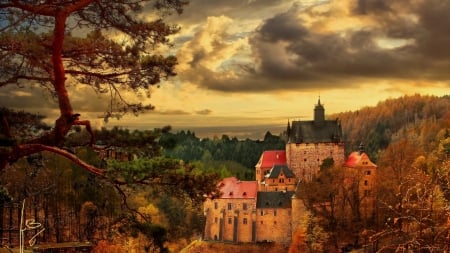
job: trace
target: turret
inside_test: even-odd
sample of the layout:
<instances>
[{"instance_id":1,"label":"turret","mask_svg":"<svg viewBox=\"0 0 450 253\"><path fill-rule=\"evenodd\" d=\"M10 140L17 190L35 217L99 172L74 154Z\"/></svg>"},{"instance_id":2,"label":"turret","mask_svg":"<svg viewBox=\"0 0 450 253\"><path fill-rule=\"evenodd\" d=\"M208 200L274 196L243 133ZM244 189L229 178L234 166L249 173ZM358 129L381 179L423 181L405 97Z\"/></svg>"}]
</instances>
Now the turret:
<instances>
[{"instance_id":1,"label":"turret","mask_svg":"<svg viewBox=\"0 0 450 253\"><path fill-rule=\"evenodd\" d=\"M320 96L317 103L314 109L314 125L318 126L322 126L324 124L325 120L325 114L323 105L320 102Z\"/></svg>"}]
</instances>

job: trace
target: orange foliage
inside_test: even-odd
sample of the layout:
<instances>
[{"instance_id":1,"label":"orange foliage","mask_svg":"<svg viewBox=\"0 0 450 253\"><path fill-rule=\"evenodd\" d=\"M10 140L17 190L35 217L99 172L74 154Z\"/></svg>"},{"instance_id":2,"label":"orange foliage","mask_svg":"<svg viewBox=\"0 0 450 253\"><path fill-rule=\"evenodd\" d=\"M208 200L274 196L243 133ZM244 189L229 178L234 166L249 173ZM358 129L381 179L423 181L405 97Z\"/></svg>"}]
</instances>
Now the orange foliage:
<instances>
[{"instance_id":1,"label":"orange foliage","mask_svg":"<svg viewBox=\"0 0 450 253\"><path fill-rule=\"evenodd\" d=\"M291 245L289 249L289 253L294 253L307 252L306 237L303 231L301 230L296 230L293 235L292 241Z\"/></svg>"},{"instance_id":2,"label":"orange foliage","mask_svg":"<svg viewBox=\"0 0 450 253\"><path fill-rule=\"evenodd\" d=\"M213 242L206 242L198 242L193 245L188 246L186 249L181 251L183 253L195 253L199 252L204 253L230 252L249 253L258 253L262 252L267 253L286 253L287 249L284 245L272 243L250 244L236 244Z\"/></svg>"},{"instance_id":3,"label":"orange foliage","mask_svg":"<svg viewBox=\"0 0 450 253\"><path fill-rule=\"evenodd\" d=\"M109 242L105 240L101 240L103 241L99 241L97 245L93 248L92 253L119 253L126 252L126 251L122 246L114 244L112 244Z\"/></svg>"}]
</instances>

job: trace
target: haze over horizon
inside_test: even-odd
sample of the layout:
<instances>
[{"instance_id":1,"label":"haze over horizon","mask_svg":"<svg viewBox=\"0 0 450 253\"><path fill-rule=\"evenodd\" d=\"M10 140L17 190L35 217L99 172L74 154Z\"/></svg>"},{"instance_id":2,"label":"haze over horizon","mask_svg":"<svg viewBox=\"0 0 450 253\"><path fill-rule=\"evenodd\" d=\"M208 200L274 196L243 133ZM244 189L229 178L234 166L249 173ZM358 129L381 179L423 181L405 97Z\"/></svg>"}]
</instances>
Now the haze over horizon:
<instances>
[{"instance_id":1,"label":"haze over horizon","mask_svg":"<svg viewBox=\"0 0 450 253\"><path fill-rule=\"evenodd\" d=\"M160 49L178 56L177 76L161 83L161 87L152 89L152 95L149 101L156 107L155 111L137 116L129 115L119 120L112 119L107 123L103 122L102 116L107 107L107 99L83 87L71 86L70 93L74 110L93 123L97 127L108 127L119 126L134 129L148 129L170 125L176 130L191 130L201 137L210 137L223 134L245 138L262 138L266 131L279 135L278 129L284 130L288 119L312 119L314 105L320 96L327 115L347 111L354 111L366 106L373 106L386 99L415 94L443 96L450 93L450 34L448 30L450 23L450 1L428 0L270 0L192 0L182 14L168 17L168 22L180 25L181 31L171 38L172 48ZM49 95L35 88L18 89L15 85L0 89L0 106L46 115L50 124L59 116L58 107ZM141 18L147 18L144 11Z\"/></svg>"}]
</instances>

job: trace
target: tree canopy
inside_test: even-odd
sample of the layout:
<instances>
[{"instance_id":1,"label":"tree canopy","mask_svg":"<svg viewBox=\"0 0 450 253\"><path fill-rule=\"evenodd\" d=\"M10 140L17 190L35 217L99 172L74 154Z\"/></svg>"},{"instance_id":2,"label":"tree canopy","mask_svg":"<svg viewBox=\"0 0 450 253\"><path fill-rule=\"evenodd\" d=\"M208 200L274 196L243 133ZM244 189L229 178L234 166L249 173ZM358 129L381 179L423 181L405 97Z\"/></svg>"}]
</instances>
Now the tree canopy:
<instances>
[{"instance_id":1,"label":"tree canopy","mask_svg":"<svg viewBox=\"0 0 450 253\"><path fill-rule=\"evenodd\" d=\"M121 129L104 130L98 131L92 128L89 120L80 115L80 108L73 108L73 97L68 86L85 87L101 94L106 94L109 99L104 101L108 106L104 113L105 120L111 117L119 117L127 112L136 114L153 109L153 105L142 103L142 97L150 95L151 87L160 85L161 81L175 75L176 56L164 54L164 47L171 46L168 37L178 32L179 27L165 23L164 16L180 12L188 2L181 0L48 0L41 1L7 0L0 3L0 89L12 87L20 88L31 87L47 91L56 102L59 115L51 126L43 125L44 116L15 111L11 108L0 108L0 172L12 172L31 166L30 173L24 170L24 175L40 175L52 165L49 161L55 161L54 156L67 158L70 163L90 172L91 177L86 177L100 188L112 190L129 210L135 211L124 220L131 221L135 220L133 229L159 240L165 240L164 232L154 225L145 213L128 204L127 199L136 191L162 192L197 203L203 199L203 194L214 191L217 178L213 173L208 174L194 171L192 166L179 160L162 157L162 149L157 140L168 128L133 132ZM83 180L74 180L75 186L67 185L67 189L82 187L84 191L76 196L90 196L80 202L89 202L107 209L114 209L103 205L88 190ZM30 198L30 194L26 191L14 195L20 199ZM49 193L64 197L64 191L56 192L55 188L49 188ZM101 159L112 150L115 155L113 159ZM66 164L59 171L69 171ZM104 194L106 190L98 190L98 194ZM35 202L44 206L46 202ZM109 187L102 187L106 181Z\"/></svg>"},{"instance_id":2,"label":"tree canopy","mask_svg":"<svg viewBox=\"0 0 450 253\"><path fill-rule=\"evenodd\" d=\"M0 170L22 157L42 151L48 151L64 156L93 173L103 177L104 172L84 162L64 149L66 136L74 125L85 126L90 135L86 143L91 146L95 144L95 138L88 119L84 119L72 106L68 85L84 85L99 93L110 93L109 109L105 112L105 118L130 112L136 113L153 108L152 105L129 101L122 94L123 90L131 91L138 96L148 94L150 86L159 84L162 79L175 75L174 68L177 63L176 57L171 55L166 56L156 53L158 46L169 45L168 37L178 31L178 27L163 22L163 16L172 13L180 13L186 2L181 0L150 0L146 1L124 0L99 1L91 0L72 1L68 0L22 1L16 0L9 0L0 2L0 73L0 88L12 85L19 87L35 86L45 89L57 100L60 114L52 128L32 138L17 140L18 133L10 129L8 115L4 110L0 113L2 142L7 147L0 150ZM139 14L144 10L151 11L153 21ZM112 35L120 35L120 40L114 39Z\"/></svg>"}]
</instances>

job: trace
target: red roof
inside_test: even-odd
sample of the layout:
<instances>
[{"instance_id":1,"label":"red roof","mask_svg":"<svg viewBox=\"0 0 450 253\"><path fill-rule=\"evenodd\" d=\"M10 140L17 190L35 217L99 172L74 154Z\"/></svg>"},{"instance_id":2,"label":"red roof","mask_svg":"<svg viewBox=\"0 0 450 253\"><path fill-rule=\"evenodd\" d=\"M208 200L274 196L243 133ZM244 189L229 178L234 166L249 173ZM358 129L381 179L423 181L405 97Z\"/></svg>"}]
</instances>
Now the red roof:
<instances>
[{"instance_id":1,"label":"red roof","mask_svg":"<svg viewBox=\"0 0 450 253\"><path fill-rule=\"evenodd\" d=\"M235 177L230 177L222 180L219 184L219 188L222 194L220 198L256 198L257 194L257 182L255 181L241 181L239 180Z\"/></svg>"},{"instance_id":2,"label":"red roof","mask_svg":"<svg viewBox=\"0 0 450 253\"><path fill-rule=\"evenodd\" d=\"M358 152L355 151L350 154L345 163L345 166L348 167L354 167L363 165L366 166L376 166L370 159L366 153L362 153ZM368 164L363 164L362 161L366 161L367 163Z\"/></svg>"},{"instance_id":3,"label":"red roof","mask_svg":"<svg viewBox=\"0 0 450 253\"><path fill-rule=\"evenodd\" d=\"M256 167L263 168L271 168L275 165L282 165L286 164L286 154L284 150L273 150L271 151L264 151L260 158L260 159L257 164Z\"/></svg>"}]
</instances>

